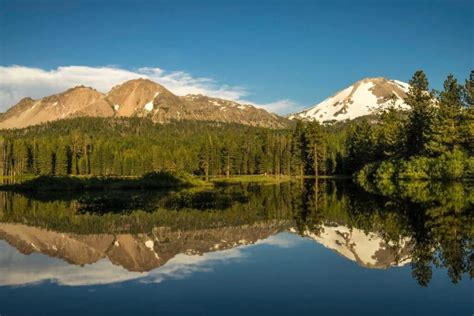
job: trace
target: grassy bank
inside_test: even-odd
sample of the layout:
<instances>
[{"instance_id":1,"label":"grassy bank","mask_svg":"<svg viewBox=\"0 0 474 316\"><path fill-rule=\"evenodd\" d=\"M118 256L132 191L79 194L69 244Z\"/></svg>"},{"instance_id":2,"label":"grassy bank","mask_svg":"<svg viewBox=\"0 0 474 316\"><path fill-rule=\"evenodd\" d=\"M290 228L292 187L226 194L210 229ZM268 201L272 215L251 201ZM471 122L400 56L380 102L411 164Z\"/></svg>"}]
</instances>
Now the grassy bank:
<instances>
[{"instance_id":1,"label":"grassy bank","mask_svg":"<svg viewBox=\"0 0 474 316\"><path fill-rule=\"evenodd\" d=\"M225 177L214 177L207 181L199 177L183 172L179 173L169 172L152 172L139 177L112 177L82 176L44 176L23 178L5 177L3 184L0 184L0 190L22 192L73 192L90 191L113 190L147 190L173 188L206 187L211 187L214 185L220 185L246 183L265 184L271 185L290 181L308 179L313 179L316 177L308 176L303 177L283 175L244 175ZM322 176L318 179L347 179L347 176Z\"/></svg>"},{"instance_id":2,"label":"grassy bank","mask_svg":"<svg viewBox=\"0 0 474 316\"><path fill-rule=\"evenodd\" d=\"M239 175L241 176L220 177L210 178L210 182L218 184L226 184L247 183L275 184L285 182L294 179L293 177L286 175L275 176L273 175Z\"/></svg>"},{"instance_id":3,"label":"grassy bank","mask_svg":"<svg viewBox=\"0 0 474 316\"><path fill-rule=\"evenodd\" d=\"M146 174L141 177L134 178L112 177L85 177L63 176L42 176L18 183L0 185L0 190L17 191L43 192L52 191L89 191L112 190L136 190L191 187L196 186L210 185L206 182L194 176L184 173L154 172Z\"/></svg>"}]
</instances>

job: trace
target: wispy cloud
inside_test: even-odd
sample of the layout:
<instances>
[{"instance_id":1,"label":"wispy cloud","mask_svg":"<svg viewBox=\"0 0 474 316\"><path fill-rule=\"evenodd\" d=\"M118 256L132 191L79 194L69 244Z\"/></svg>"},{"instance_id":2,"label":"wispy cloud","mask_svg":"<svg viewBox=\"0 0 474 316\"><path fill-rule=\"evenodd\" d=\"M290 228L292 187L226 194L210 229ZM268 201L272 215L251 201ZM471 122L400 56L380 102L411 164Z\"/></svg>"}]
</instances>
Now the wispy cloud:
<instances>
[{"instance_id":1,"label":"wispy cloud","mask_svg":"<svg viewBox=\"0 0 474 316\"><path fill-rule=\"evenodd\" d=\"M297 112L303 109L304 107L293 101L289 99L281 99L283 100L278 100L273 102L260 104L250 101L240 100L240 102L253 104L257 107L259 107L271 112L280 114L281 115L285 115L291 113Z\"/></svg>"},{"instance_id":2,"label":"wispy cloud","mask_svg":"<svg viewBox=\"0 0 474 316\"><path fill-rule=\"evenodd\" d=\"M116 67L65 66L50 70L14 65L12 66L0 66L0 111L4 111L25 97L40 98L52 94L57 93L78 85L90 86L102 92L107 92L114 86L128 80L139 78L147 78L164 86L177 95L199 94L253 104L270 111L280 113L289 113L298 105L290 100L279 100L264 104L258 104L244 99L250 95L248 90L242 87L223 84L210 78L200 77L194 77L185 71L166 71L160 68L152 67L144 67L133 71Z\"/></svg>"}]
</instances>

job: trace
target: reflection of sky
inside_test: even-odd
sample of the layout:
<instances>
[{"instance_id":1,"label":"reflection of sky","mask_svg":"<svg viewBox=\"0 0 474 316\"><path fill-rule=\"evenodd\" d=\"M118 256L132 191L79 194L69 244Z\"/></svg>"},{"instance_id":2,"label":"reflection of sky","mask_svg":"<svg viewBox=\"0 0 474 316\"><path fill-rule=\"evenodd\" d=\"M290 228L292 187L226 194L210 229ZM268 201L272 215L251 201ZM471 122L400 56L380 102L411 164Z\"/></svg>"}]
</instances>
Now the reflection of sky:
<instances>
[{"instance_id":1,"label":"reflection of sky","mask_svg":"<svg viewBox=\"0 0 474 316\"><path fill-rule=\"evenodd\" d=\"M253 244L197 256L178 255L163 266L146 273L130 272L105 260L82 267L71 265L59 259L37 254L26 256L19 253L4 242L0 242L0 286L0 311L1 315L34 315L38 313L46 315L137 315L141 314L176 315L387 315L472 315L472 303L473 283L467 274L460 283L453 285L445 269L433 268L433 279L427 288L420 287L411 275L411 268L407 266L394 269L367 269L312 240L287 233L282 233Z\"/></svg>"},{"instance_id":2,"label":"reflection of sky","mask_svg":"<svg viewBox=\"0 0 474 316\"><path fill-rule=\"evenodd\" d=\"M191 255L179 254L160 267L151 271L142 273L136 272L130 272L119 266L114 265L106 259L102 259L95 263L83 266L72 265L60 259L52 258L42 254L34 253L30 255L23 255L4 241L0 241L0 286L15 286L42 282L50 280L61 285L74 286L106 284L135 280L145 283L158 283L166 279L180 279L185 278L193 273L212 271L215 265L232 261L246 260L246 249L263 245L275 247L289 248L303 241L300 237L285 232L259 241L254 245L246 245L227 250L205 253L201 255Z\"/></svg>"}]
</instances>

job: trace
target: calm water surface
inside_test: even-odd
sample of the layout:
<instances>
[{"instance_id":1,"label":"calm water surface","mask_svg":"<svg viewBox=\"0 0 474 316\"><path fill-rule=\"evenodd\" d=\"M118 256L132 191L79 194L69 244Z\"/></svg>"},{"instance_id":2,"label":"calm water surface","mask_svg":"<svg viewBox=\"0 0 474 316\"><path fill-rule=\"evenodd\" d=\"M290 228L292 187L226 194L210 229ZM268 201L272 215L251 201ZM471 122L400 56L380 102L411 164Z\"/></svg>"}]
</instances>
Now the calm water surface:
<instances>
[{"instance_id":1,"label":"calm water surface","mask_svg":"<svg viewBox=\"0 0 474 316\"><path fill-rule=\"evenodd\" d=\"M0 191L0 315L105 315L155 314L168 315L410 315L470 315L474 314L473 259L473 215L474 189L472 183L381 183L376 187L357 188L348 181L307 181L269 185L246 184L168 192L120 192L73 194L19 194Z\"/></svg>"}]
</instances>

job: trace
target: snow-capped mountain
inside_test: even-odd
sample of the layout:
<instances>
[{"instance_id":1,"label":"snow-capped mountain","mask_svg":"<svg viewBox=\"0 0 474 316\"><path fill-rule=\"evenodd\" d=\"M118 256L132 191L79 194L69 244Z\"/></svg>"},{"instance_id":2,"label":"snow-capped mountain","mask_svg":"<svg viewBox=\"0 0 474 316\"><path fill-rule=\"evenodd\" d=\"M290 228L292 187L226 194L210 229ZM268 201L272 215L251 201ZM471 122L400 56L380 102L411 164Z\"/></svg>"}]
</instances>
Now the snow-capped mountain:
<instances>
[{"instance_id":1,"label":"snow-capped mountain","mask_svg":"<svg viewBox=\"0 0 474 316\"><path fill-rule=\"evenodd\" d=\"M312 121L316 120L320 122L342 121L372 114L375 109L382 107L390 103L392 98L395 98L397 106L405 106L404 99L408 90L409 84L399 81L379 77L377 78L367 78L359 81L333 95L322 102L298 113L291 114L288 118L294 120L307 120Z\"/></svg>"},{"instance_id":2,"label":"snow-capped mountain","mask_svg":"<svg viewBox=\"0 0 474 316\"><path fill-rule=\"evenodd\" d=\"M179 120L212 121L230 123L238 123L246 125L271 128L285 128L292 124L288 119L247 104L242 104L232 101L198 95L177 96L159 84L146 79L134 79L113 87L108 93L103 94L91 88L81 86L70 89L64 92L36 100L25 98L4 113L0 113L0 129L15 128L21 128L46 122L73 117L147 117L158 123L164 123Z\"/></svg>"}]
</instances>

